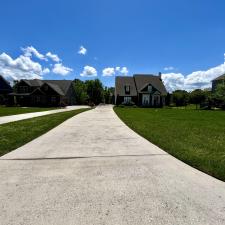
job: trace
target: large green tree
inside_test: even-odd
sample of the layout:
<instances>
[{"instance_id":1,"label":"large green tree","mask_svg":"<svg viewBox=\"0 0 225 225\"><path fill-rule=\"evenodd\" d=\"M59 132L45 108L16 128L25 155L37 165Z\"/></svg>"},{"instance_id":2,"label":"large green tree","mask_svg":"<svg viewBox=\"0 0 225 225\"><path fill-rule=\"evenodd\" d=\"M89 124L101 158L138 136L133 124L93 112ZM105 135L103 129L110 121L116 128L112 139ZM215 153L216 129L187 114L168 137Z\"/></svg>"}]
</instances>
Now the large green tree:
<instances>
[{"instance_id":1,"label":"large green tree","mask_svg":"<svg viewBox=\"0 0 225 225\"><path fill-rule=\"evenodd\" d=\"M89 80L85 81L85 83L87 90L88 100L89 104L93 104L97 105L103 102L104 94L104 92L103 85L99 79L94 79L96 80Z\"/></svg>"},{"instance_id":2,"label":"large green tree","mask_svg":"<svg viewBox=\"0 0 225 225\"><path fill-rule=\"evenodd\" d=\"M114 102L113 95L114 97L114 92L115 88L111 87L105 87L104 90L104 101L106 104L110 104L114 103L113 100Z\"/></svg>"},{"instance_id":3,"label":"large green tree","mask_svg":"<svg viewBox=\"0 0 225 225\"><path fill-rule=\"evenodd\" d=\"M177 90L173 92L172 95L173 103L177 106L186 106L189 100L189 93L187 91L183 90Z\"/></svg>"},{"instance_id":4,"label":"large green tree","mask_svg":"<svg viewBox=\"0 0 225 225\"><path fill-rule=\"evenodd\" d=\"M198 106L199 105L204 102L205 102L205 101L207 97L207 96L206 92L200 89L195 89L197 90L193 90L190 94L189 103L197 105L196 106L196 110Z\"/></svg>"},{"instance_id":5,"label":"large green tree","mask_svg":"<svg viewBox=\"0 0 225 225\"><path fill-rule=\"evenodd\" d=\"M87 90L85 82L82 81L78 79L75 79L73 83L74 91L75 89L75 94L76 104L87 104L88 99Z\"/></svg>"}]
</instances>

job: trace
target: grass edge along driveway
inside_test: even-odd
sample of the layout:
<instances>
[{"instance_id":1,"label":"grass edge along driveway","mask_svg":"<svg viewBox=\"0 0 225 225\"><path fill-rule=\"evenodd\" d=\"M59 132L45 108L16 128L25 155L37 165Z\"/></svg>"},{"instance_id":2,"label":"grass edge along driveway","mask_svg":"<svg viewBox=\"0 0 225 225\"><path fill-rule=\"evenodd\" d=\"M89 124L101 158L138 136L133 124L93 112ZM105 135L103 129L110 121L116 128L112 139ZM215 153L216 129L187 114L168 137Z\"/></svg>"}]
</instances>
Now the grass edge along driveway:
<instances>
[{"instance_id":1,"label":"grass edge along driveway","mask_svg":"<svg viewBox=\"0 0 225 225\"><path fill-rule=\"evenodd\" d=\"M64 112L57 113L49 115L37 117L30 119L23 120L0 125L0 156L1 156L24 145L25 144L42 135L60 124L70 118L76 115L85 111L90 110L90 108L86 108L88 109L80 109Z\"/></svg>"},{"instance_id":2,"label":"grass edge along driveway","mask_svg":"<svg viewBox=\"0 0 225 225\"><path fill-rule=\"evenodd\" d=\"M42 107L10 107L0 106L0 117L4 116L8 116L21 114L37 112L50 111L50 110L61 109L58 107L52 107L48 108Z\"/></svg>"},{"instance_id":3,"label":"grass edge along driveway","mask_svg":"<svg viewBox=\"0 0 225 225\"><path fill-rule=\"evenodd\" d=\"M223 181L225 181L225 112L221 111L190 110L172 109L158 109L136 108L128 108L114 107L114 110L121 120L137 133L175 157L192 166L202 171Z\"/></svg>"}]
</instances>

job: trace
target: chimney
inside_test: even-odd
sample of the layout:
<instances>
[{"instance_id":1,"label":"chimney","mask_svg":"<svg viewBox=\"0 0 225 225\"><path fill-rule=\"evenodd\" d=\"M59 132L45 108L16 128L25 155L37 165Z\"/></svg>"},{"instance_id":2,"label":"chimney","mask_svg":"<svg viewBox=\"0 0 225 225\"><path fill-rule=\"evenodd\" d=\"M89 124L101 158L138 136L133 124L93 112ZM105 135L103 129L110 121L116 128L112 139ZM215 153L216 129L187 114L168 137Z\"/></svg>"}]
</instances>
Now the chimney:
<instances>
[{"instance_id":1,"label":"chimney","mask_svg":"<svg viewBox=\"0 0 225 225\"><path fill-rule=\"evenodd\" d=\"M160 72L159 71L158 75L161 80L161 77L162 73Z\"/></svg>"}]
</instances>

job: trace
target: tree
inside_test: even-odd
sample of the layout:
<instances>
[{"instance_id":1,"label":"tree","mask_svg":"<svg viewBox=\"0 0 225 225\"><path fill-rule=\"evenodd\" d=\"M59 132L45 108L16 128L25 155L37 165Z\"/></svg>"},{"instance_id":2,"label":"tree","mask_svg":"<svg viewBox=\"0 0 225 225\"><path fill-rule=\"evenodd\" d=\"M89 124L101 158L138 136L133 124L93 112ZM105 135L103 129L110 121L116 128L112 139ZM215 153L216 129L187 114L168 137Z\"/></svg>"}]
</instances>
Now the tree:
<instances>
[{"instance_id":1,"label":"tree","mask_svg":"<svg viewBox=\"0 0 225 225\"><path fill-rule=\"evenodd\" d=\"M197 90L193 90L190 94L189 102L193 104L196 104L196 110L198 106L199 105L205 101L207 97L206 94L206 92L200 89L195 89Z\"/></svg>"},{"instance_id":2,"label":"tree","mask_svg":"<svg viewBox=\"0 0 225 225\"><path fill-rule=\"evenodd\" d=\"M213 98L216 106L221 107L223 109L225 109L225 85L223 84L218 84L218 85L214 94L213 93Z\"/></svg>"},{"instance_id":3,"label":"tree","mask_svg":"<svg viewBox=\"0 0 225 225\"><path fill-rule=\"evenodd\" d=\"M112 104L113 103L113 99L115 88L111 87L105 87L104 92L104 100L105 104Z\"/></svg>"},{"instance_id":4,"label":"tree","mask_svg":"<svg viewBox=\"0 0 225 225\"><path fill-rule=\"evenodd\" d=\"M87 104L88 97L86 88L86 84L82 81L78 79L76 79L73 81L73 85L75 92L75 96L76 104L82 104L80 105Z\"/></svg>"},{"instance_id":5,"label":"tree","mask_svg":"<svg viewBox=\"0 0 225 225\"><path fill-rule=\"evenodd\" d=\"M187 91L183 90L177 90L172 93L173 103L177 104L175 105L178 106L186 106L188 102L189 98L189 93Z\"/></svg>"},{"instance_id":6,"label":"tree","mask_svg":"<svg viewBox=\"0 0 225 225\"><path fill-rule=\"evenodd\" d=\"M103 92L104 92L103 86L100 80L98 79L94 79L96 80L89 80L85 81L86 86L87 90L88 100L89 104L93 104L97 105L103 102L103 98L104 96Z\"/></svg>"}]
</instances>

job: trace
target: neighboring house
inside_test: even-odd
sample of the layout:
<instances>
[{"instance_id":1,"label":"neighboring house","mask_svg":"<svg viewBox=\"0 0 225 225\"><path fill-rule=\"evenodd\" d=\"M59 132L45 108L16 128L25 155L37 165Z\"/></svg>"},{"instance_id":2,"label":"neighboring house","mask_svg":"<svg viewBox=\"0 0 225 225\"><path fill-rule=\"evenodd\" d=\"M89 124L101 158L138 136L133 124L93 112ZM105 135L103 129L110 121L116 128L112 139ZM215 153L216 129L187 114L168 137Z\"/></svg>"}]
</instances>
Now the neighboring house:
<instances>
[{"instance_id":1,"label":"neighboring house","mask_svg":"<svg viewBox=\"0 0 225 225\"><path fill-rule=\"evenodd\" d=\"M23 106L54 106L67 105L71 105L75 104L75 94L71 80L37 80L39 79L30 80L22 79L15 85L14 92L10 94L11 98L11 103L13 100L14 104L17 104Z\"/></svg>"},{"instance_id":2,"label":"neighboring house","mask_svg":"<svg viewBox=\"0 0 225 225\"><path fill-rule=\"evenodd\" d=\"M8 81L3 78L4 77L0 75L0 104L5 104L7 100L8 96L7 95L13 91L13 90Z\"/></svg>"},{"instance_id":3,"label":"neighboring house","mask_svg":"<svg viewBox=\"0 0 225 225\"><path fill-rule=\"evenodd\" d=\"M115 102L117 105L120 104L129 104L133 102L134 104L142 106L151 107L161 107L165 105L165 100L167 93L166 89L162 81L161 77L161 73L160 72L159 76L149 75L143 75L137 74L132 77L120 76L116 77L115 88Z\"/></svg>"},{"instance_id":4,"label":"neighboring house","mask_svg":"<svg viewBox=\"0 0 225 225\"><path fill-rule=\"evenodd\" d=\"M218 85L219 84L224 84L225 86L225 74L223 75L222 75L218 77L213 80L212 81L212 92L215 92Z\"/></svg>"}]
</instances>

